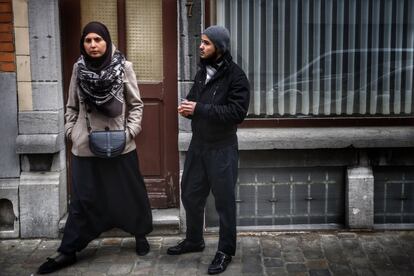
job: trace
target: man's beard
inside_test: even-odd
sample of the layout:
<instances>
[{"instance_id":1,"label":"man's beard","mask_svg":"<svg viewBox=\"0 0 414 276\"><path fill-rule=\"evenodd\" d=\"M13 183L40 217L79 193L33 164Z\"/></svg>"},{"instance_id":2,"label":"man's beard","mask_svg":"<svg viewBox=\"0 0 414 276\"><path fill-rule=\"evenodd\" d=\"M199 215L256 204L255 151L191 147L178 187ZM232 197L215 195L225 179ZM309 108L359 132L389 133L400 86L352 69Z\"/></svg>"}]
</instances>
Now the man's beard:
<instances>
[{"instance_id":1,"label":"man's beard","mask_svg":"<svg viewBox=\"0 0 414 276\"><path fill-rule=\"evenodd\" d=\"M200 58L201 63L205 65L208 65L213 66L217 64L217 60L219 56L218 52L216 50L213 55L212 55L208 58Z\"/></svg>"}]
</instances>

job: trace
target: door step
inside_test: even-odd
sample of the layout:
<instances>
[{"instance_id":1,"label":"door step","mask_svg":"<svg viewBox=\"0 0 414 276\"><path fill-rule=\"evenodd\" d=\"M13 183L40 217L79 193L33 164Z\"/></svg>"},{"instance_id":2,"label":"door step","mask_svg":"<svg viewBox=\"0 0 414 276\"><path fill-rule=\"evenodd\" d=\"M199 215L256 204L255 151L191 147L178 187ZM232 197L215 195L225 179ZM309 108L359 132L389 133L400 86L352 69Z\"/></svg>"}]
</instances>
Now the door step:
<instances>
[{"instance_id":1,"label":"door step","mask_svg":"<svg viewBox=\"0 0 414 276\"><path fill-rule=\"evenodd\" d=\"M179 212L179 208L171 208L167 209L152 209L153 223L153 230L149 235L166 235L179 234L180 227ZM131 235L122 230L115 228L104 233L99 237L126 237ZM66 214L59 222L59 227L60 237L63 233L64 227L65 226L68 214Z\"/></svg>"}]
</instances>

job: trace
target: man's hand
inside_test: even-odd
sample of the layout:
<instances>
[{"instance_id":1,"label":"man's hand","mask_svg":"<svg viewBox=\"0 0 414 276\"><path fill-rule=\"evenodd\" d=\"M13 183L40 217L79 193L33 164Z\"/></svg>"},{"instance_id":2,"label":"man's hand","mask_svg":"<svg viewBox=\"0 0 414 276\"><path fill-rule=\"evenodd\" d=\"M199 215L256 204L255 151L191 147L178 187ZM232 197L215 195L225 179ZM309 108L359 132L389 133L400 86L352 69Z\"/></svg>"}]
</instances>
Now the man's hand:
<instances>
[{"instance_id":1,"label":"man's hand","mask_svg":"<svg viewBox=\"0 0 414 276\"><path fill-rule=\"evenodd\" d=\"M178 113L183 116L186 117L190 115L193 115L194 113L195 108L197 103L192 101L184 100L178 107Z\"/></svg>"}]
</instances>

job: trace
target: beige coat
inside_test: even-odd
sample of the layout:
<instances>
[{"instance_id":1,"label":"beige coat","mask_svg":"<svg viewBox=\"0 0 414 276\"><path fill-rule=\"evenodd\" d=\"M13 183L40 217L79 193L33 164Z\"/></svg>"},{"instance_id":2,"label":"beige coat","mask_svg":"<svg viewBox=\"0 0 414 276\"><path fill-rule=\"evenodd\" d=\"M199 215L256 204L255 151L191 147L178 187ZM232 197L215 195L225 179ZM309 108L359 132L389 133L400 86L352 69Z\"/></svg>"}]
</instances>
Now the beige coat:
<instances>
[{"instance_id":1,"label":"beige coat","mask_svg":"<svg viewBox=\"0 0 414 276\"><path fill-rule=\"evenodd\" d=\"M123 154L131 151L136 148L134 137L140 133L143 110L143 102L141 99L135 73L131 62L126 61L125 65L124 86L124 95L125 103L123 107L123 114L114 118L107 117L92 107L88 116L92 130L103 130L107 127L111 130L118 130L124 128L124 120L125 108L127 113L126 134L127 139L125 149ZM85 117L85 106L80 97L80 89L77 83L77 64L75 64L73 70L70 83L65 116L65 134L68 139L72 141L72 153L77 156L95 156L90 150L89 145L87 125Z\"/></svg>"}]
</instances>

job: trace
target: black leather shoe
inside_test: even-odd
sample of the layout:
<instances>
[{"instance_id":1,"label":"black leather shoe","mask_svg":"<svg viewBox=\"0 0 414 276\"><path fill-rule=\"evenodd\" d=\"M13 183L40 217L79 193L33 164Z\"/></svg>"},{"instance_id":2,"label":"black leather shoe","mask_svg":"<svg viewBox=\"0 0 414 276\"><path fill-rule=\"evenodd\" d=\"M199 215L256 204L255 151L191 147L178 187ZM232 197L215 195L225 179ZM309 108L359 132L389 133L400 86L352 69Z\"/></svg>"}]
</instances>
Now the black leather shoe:
<instances>
[{"instance_id":1,"label":"black leather shoe","mask_svg":"<svg viewBox=\"0 0 414 276\"><path fill-rule=\"evenodd\" d=\"M40 274L46 274L51 273L58 270L71 265L75 263L76 261L76 255L75 253L66 255L67 254L60 253L55 257L51 257L47 258L47 261L42 264L38 269L37 273Z\"/></svg>"},{"instance_id":2,"label":"black leather shoe","mask_svg":"<svg viewBox=\"0 0 414 276\"><path fill-rule=\"evenodd\" d=\"M208 274L217 274L221 273L225 271L229 263L231 262L232 258L231 256L224 253L220 251L218 251L215 256L211 264L209 265L208 270Z\"/></svg>"},{"instance_id":3,"label":"black leather shoe","mask_svg":"<svg viewBox=\"0 0 414 276\"><path fill-rule=\"evenodd\" d=\"M144 237L135 237L136 241L136 251L137 255L142 256L147 255L150 250L150 246L146 238Z\"/></svg>"},{"instance_id":4,"label":"black leather shoe","mask_svg":"<svg viewBox=\"0 0 414 276\"><path fill-rule=\"evenodd\" d=\"M171 247L167 249L167 254L172 255L178 255L191 252L200 252L204 250L205 246L204 240L202 240L198 243L194 243L186 239L185 239L178 244L178 245Z\"/></svg>"}]
</instances>

